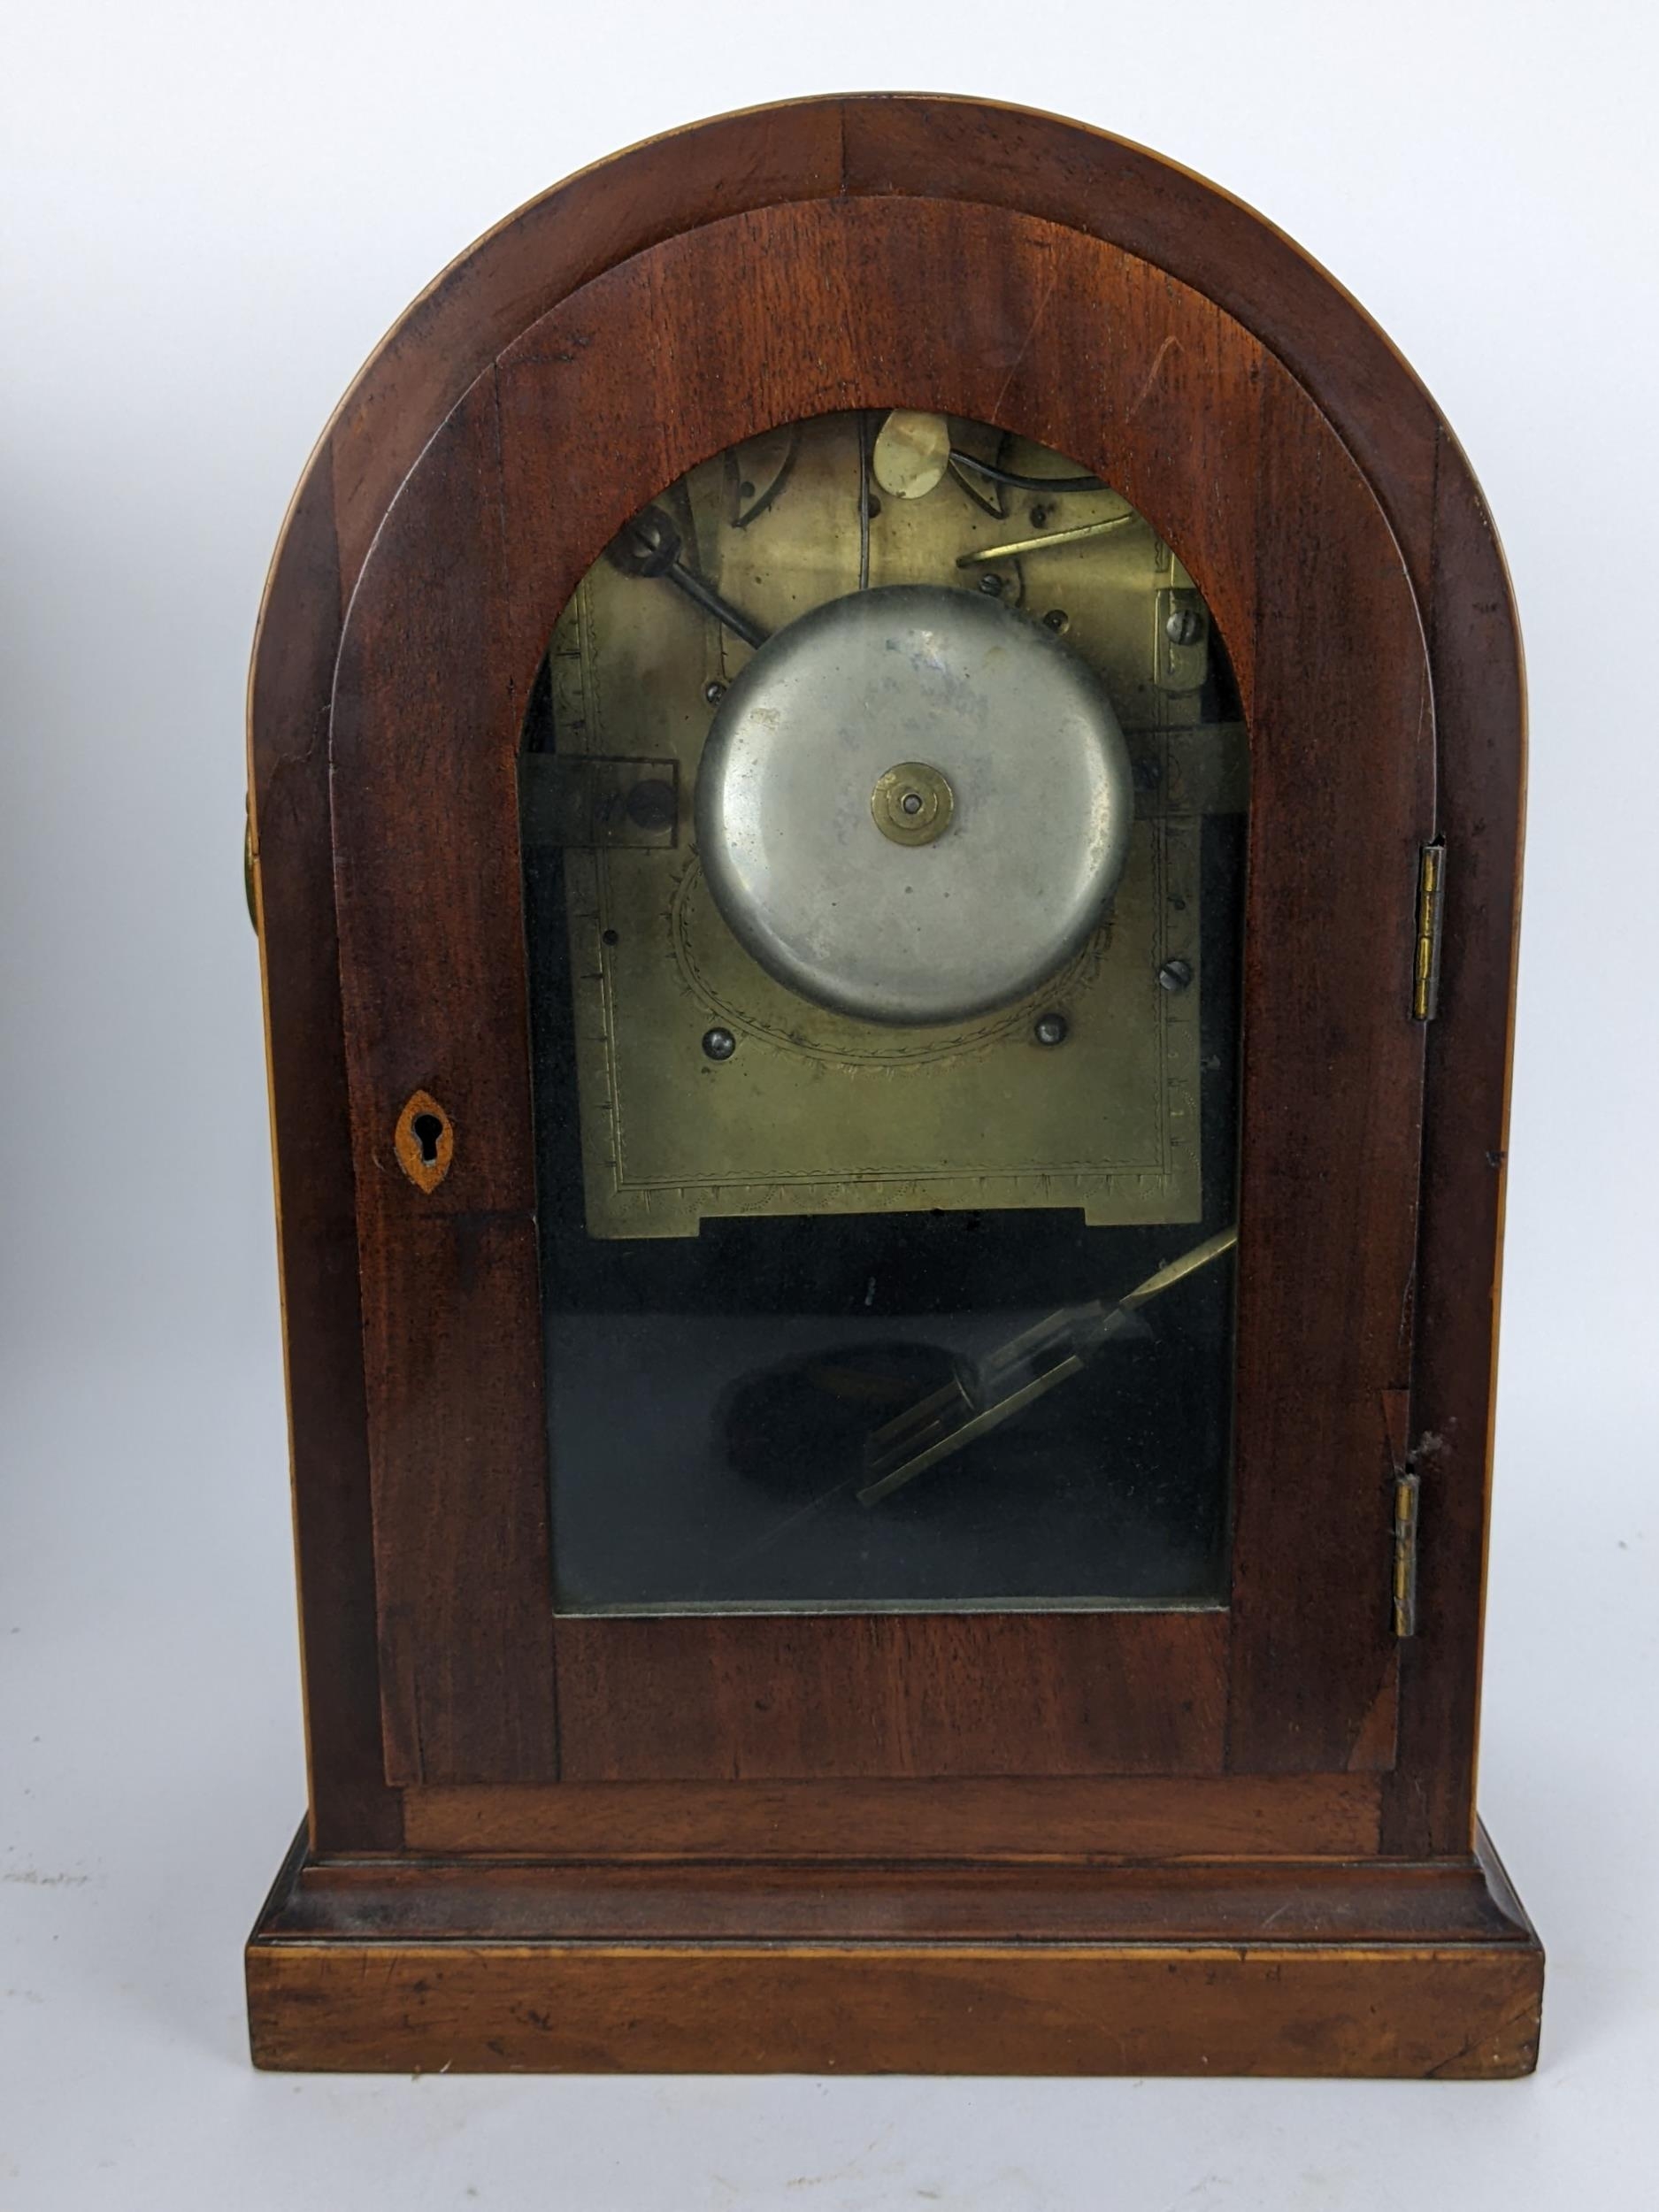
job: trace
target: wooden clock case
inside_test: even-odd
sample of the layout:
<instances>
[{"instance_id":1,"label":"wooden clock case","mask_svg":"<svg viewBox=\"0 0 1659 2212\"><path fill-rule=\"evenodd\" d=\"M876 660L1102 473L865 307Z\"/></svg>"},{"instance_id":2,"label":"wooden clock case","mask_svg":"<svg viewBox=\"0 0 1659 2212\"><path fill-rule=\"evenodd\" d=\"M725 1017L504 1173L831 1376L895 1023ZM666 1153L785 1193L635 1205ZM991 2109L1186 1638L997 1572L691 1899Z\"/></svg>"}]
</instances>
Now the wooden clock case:
<instances>
[{"instance_id":1,"label":"wooden clock case","mask_svg":"<svg viewBox=\"0 0 1659 2212\"><path fill-rule=\"evenodd\" d=\"M533 202L451 265L367 364L311 458L285 526L263 611L250 694L254 871L267 1005L310 1768L310 1811L246 1955L256 2062L303 2068L1518 2074L1534 2064L1543 1956L1474 1816L1475 1750L1522 779L1523 681L1510 588L1478 486L1433 403L1358 306L1272 227L1212 187L1123 142L1036 113L956 99L872 95L726 117L632 150ZM514 763L529 690L557 610L620 525L681 471L757 428L834 409L933 407L1034 436L1118 485L1178 551L1231 642L1251 742L1232 1565L1228 1601L1210 1609L595 1619L554 1616ZM446 1173L399 1168L417 1106L436 1122Z\"/></svg>"}]
</instances>

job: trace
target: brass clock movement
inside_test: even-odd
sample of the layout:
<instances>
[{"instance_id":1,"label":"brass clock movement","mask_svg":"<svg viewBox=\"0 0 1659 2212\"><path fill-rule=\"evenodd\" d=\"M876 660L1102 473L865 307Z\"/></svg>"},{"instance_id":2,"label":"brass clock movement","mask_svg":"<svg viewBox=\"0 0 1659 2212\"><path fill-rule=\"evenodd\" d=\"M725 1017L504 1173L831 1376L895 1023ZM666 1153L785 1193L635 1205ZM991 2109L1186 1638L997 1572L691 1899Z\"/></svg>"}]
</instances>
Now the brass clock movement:
<instances>
[{"instance_id":1,"label":"brass clock movement","mask_svg":"<svg viewBox=\"0 0 1659 2212\"><path fill-rule=\"evenodd\" d=\"M1245 209L1138 150L1054 119L948 99L869 96L730 117L626 154L534 203L452 268L370 362L307 470L272 572L252 687L252 846L269 1018L311 1757L311 1813L248 1949L256 2058L300 2066L1515 2073L1533 2062L1542 1955L1474 1818L1471 1784L1521 758L1518 650L1502 565L1467 465L1409 373L1344 294Z\"/></svg>"}]
</instances>

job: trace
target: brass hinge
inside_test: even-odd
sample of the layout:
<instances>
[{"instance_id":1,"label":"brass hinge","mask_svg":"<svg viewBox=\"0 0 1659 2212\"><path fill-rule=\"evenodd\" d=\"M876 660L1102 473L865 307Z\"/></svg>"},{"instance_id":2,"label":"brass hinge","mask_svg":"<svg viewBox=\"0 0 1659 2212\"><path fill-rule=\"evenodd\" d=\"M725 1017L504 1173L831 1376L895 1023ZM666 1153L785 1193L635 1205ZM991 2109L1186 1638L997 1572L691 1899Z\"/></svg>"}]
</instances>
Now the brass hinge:
<instances>
[{"instance_id":1,"label":"brass hinge","mask_svg":"<svg viewBox=\"0 0 1659 2212\"><path fill-rule=\"evenodd\" d=\"M1425 1022L1435 1018L1439 995L1445 863L1445 841L1438 839L1419 849L1412 1009L1413 1018Z\"/></svg>"},{"instance_id":2,"label":"brass hinge","mask_svg":"<svg viewBox=\"0 0 1659 2212\"><path fill-rule=\"evenodd\" d=\"M1420 1478L1412 1471L1395 1476L1393 1537L1392 1606L1394 1633L1402 1639L1415 1635L1417 1628L1417 1586L1420 1490Z\"/></svg>"}]
</instances>

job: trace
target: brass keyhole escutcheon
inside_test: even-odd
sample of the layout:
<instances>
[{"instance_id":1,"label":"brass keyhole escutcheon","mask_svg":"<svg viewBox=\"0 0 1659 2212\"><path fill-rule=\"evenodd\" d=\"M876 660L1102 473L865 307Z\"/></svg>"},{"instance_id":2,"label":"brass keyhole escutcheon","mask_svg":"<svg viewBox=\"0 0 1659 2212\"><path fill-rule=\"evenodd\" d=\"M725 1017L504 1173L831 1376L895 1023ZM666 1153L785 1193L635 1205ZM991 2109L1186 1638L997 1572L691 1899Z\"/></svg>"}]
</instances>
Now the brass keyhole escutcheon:
<instances>
[{"instance_id":1,"label":"brass keyhole escutcheon","mask_svg":"<svg viewBox=\"0 0 1659 2212\"><path fill-rule=\"evenodd\" d=\"M949 782L941 772L925 763L900 763L879 778L872 795L871 808L877 827L891 841L906 846L920 846L934 842L949 827L954 810L954 795Z\"/></svg>"},{"instance_id":2,"label":"brass keyhole escutcheon","mask_svg":"<svg viewBox=\"0 0 1659 2212\"><path fill-rule=\"evenodd\" d=\"M454 1128L445 1110L426 1091L418 1091L404 1103L394 1132L394 1151L404 1174L424 1193L433 1192L449 1173L454 1153Z\"/></svg>"}]
</instances>

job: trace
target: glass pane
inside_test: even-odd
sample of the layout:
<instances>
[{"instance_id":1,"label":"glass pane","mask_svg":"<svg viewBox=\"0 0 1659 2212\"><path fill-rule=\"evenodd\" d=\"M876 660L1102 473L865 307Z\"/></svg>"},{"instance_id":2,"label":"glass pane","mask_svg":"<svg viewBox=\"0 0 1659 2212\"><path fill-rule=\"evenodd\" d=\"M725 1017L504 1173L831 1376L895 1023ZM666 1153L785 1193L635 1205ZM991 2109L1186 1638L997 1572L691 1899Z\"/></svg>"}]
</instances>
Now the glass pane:
<instances>
[{"instance_id":1,"label":"glass pane","mask_svg":"<svg viewBox=\"0 0 1659 2212\"><path fill-rule=\"evenodd\" d=\"M829 415L765 434L688 472L622 531L560 614L526 724L520 789L534 1040L557 1607L572 1612L1031 1608L1221 1602L1228 1517L1241 907L1248 751L1231 670L1205 604L1169 548L1118 494L1059 454L979 424L903 412Z\"/></svg>"}]
</instances>

